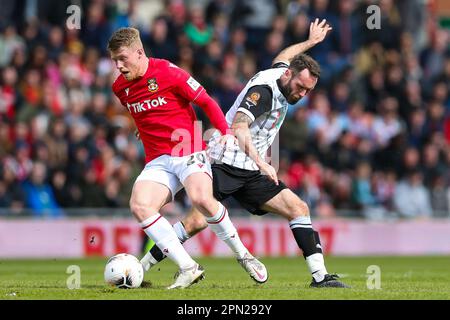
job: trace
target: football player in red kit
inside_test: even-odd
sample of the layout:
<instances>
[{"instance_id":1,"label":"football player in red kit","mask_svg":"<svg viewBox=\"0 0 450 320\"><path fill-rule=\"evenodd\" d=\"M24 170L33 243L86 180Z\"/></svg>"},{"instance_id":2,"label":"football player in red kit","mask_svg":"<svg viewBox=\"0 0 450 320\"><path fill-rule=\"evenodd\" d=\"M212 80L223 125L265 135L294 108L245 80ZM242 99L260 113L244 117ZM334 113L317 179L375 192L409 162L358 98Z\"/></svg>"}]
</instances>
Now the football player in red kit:
<instances>
[{"instance_id":1,"label":"football player in red kit","mask_svg":"<svg viewBox=\"0 0 450 320\"><path fill-rule=\"evenodd\" d=\"M201 132L196 134L194 123L196 119L195 113L190 103L195 103L206 113L214 127L226 136L228 127L225 118L220 108L199 83L186 72L166 60L146 57L138 30L134 28L123 28L116 31L109 40L108 50L120 74L112 86L113 91L130 113L134 120L145 149L146 165L133 186L130 202L130 209L144 231L168 257L179 266L178 278L168 289L187 287L203 278L204 269L190 257L181 244L188 236L181 221L173 226L159 213L162 206L171 201L179 190L184 187L194 207L204 214L208 223L214 233L232 249L238 261L256 282L262 283L267 280L266 267L250 254L241 241L225 207L213 197L211 167L204 150L205 145L201 139ZM199 139L193 139L200 134Z\"/></svg>"}]
</instances>

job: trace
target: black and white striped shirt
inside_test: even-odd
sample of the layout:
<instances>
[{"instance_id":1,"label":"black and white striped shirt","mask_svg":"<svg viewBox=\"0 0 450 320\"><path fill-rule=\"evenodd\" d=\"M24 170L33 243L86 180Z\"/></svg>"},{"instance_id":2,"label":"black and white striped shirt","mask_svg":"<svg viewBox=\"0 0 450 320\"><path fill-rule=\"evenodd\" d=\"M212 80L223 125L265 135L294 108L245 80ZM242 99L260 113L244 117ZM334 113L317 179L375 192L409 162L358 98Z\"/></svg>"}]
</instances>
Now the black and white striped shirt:
<instances>
[{"instance_id":1,"label":"black and white striped shirt","mask_svg":"<svg viewBox=\"0 0 450 320\"><path fill-rule=\"evenodd\" d=\"M253 144L263 159L266 157L267 152L274 141L285 118L288 108L288 103L278 87L277 81L289 66L285 63L277 63L270 69L265 70L258 73L251 79L240 93L232 106L226 115L227 124L231 127L235 116L238 111L244 113L253 120L249 127L251 134ZM221 148L217 145L217 139L211 138L209 145L210 151L209 153L212 161L224 163L239 168L249 170L259 170L255 162L242 151L237 143L228 143L225 149Z\"/></svg>"}]
</instances>

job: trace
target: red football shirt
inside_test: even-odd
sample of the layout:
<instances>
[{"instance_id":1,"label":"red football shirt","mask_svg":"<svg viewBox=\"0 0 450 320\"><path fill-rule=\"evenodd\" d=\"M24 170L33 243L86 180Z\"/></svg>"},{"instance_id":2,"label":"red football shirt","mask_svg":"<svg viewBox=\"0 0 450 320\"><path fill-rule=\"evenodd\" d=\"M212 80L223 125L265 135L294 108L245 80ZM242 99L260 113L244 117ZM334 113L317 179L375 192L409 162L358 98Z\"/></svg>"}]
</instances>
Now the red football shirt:
<instances>
[{"instance_id":1,"label":"red football shirt","mask_svg":"<svg viewBox=\"0 0 450 320\"><path fill-rule=\"evenodd\" d=\"M197 120L194 110L190 104L207 91L185 71L166 60L162 59L149 58L149 63L146 73L140 78L128 82L121 73L112 86L113 91L133 117L146 153L146 163L162 155L183 156L203 150L205 146L202 137L201 129L195 130L193 122Z\"/></svg>"}]
</instances>

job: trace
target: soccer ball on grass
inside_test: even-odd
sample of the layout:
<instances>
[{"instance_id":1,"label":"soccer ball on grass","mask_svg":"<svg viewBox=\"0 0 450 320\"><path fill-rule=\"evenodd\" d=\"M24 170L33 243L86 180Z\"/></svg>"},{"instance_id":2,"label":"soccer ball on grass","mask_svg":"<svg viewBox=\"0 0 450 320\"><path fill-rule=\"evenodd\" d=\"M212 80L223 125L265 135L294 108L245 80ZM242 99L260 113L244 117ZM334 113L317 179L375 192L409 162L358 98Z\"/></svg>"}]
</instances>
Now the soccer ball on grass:
<instances>
[{"instance_id":1,"label":"soccer ball on grass","mask_svg":"<svg viewBox=\"0 0 450 320\"><path fill-rule=\"evenodd\" d=\"M144 277L144 272L143 267L139 260L134 256L126 253L122 253L114 256L109 259L105 267L104 276L106 283L115 286L119 288L127 288L125 289L137 288L141 285Z\"/></svg>"}]
</instances>

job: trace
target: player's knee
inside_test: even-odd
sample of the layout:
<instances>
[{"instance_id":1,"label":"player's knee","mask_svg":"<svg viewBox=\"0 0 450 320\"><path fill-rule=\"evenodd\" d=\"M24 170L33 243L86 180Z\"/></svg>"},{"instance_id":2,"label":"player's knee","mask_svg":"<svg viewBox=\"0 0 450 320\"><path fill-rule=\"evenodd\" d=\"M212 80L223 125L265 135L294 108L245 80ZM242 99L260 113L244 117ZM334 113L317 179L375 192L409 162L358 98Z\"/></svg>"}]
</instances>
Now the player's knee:
<instances>
[{"instance_id":1,"label":"player's knee","mask_svg":"<svg viewBox=\"0 0 450 320\"><path fill-rule=\"evenodd\" d=\"M155 213L155 210L152 209L150 204L132 198L129 203L130 209L133 215L140 221L142 221L146 219Z\"/></svg>"},{"instance_id":2,"label":"player's knee","mask_svg":"<svg viewBox=\"0 0 450 320\"><path fill-rule=\"evenodd\" d=\"M294 218L302 216L309 216L310 214L309 208L306 202L303 201L299 199L300 200L296 201L294 208L292 208L293 217L291 218Z\"/></svg>"},{"instance_id":3,"label":"player's knee","mask_svg":"<svg viewBox=\"0 0 450 320\"><path fill-rule=\"evenodd\" d=\"M132 213L138 220L143 220L139 218L144 215L143 214L143 209L144 209L142 204L133 199L130 199L129 206Z\"/></svg>"},{"instance_id":4,"label":"player's knee","mask_svg":"<svg viewBox=\"0 0 450 320\"><path fill-rule=\"evenodd\" d=\"M191 199L193 206L203 212L206 210L206 211L210 211L208 209L211 205L213 198L201 193L197 193L199 194L192 195L191 198Z\"/></svg>"}]
</instances>

